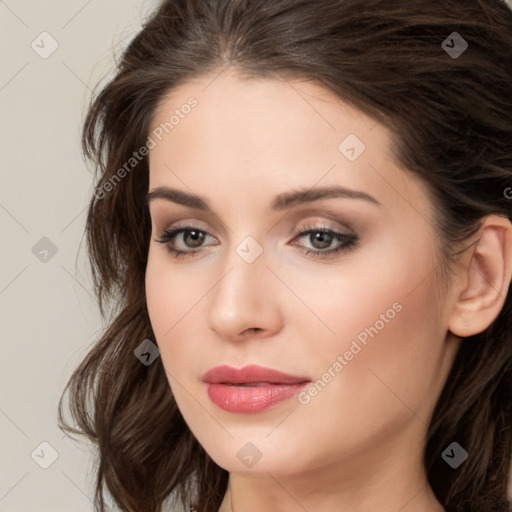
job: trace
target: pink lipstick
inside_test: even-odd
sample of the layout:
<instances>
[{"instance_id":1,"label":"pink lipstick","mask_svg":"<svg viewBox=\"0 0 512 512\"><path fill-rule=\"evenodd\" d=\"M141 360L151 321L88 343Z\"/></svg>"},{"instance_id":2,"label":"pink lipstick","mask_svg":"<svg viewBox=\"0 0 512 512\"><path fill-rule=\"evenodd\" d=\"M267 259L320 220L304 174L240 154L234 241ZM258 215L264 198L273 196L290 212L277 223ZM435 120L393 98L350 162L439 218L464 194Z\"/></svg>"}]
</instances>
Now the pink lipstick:
<instances>
[{"instance_id":1,"label":"pink lipstick","mask_svg":"<svg viewBox=\"0 0 512 512\"><path fill-rule=\"evenodd\" d=\"M207 385L208 396L217 406L229 412L240 413L252 413L259 412L281 401L298 394L311 380L306 377L293 376L268 368L255 365L251 365L238 369L223 364L210 370L201 378Z\"/></svg>"}]
</instances>

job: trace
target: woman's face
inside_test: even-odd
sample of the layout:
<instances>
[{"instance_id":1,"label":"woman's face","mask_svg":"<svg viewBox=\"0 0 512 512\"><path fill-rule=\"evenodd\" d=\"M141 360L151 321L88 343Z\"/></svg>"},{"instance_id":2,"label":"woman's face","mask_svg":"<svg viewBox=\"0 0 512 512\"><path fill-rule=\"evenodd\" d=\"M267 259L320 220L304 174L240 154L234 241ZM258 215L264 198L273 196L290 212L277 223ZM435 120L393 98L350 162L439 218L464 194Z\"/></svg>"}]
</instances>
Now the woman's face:
<instances>
[{"instance_id":1,"label":"woman's face","mask_svg":"<svg viewBox=\"0 0 512 512\"><path fill-rule=\"evenodd\" d=\"M172 392L191 431L217 464L234 473L296 474L327 467L338 478L345 469L352 477L385 460L387 468L406 470L421 464L422 448L429 417L448 374L457 346L455 337L447 334L447 323L434 278L439 269L432 206L422 181L394 163L387 129L335 97L331 91L308 81L245 80L228 71L186 83L170 92L153 120L149 191L161 190L150 199L152 230L146 277L147 301L151 322ZM257 364L298 378L285 384L274 376L259 372L219 376L217 385L203 381L210 369L226 365L238 369ZM165 230L185 229L159 244ZM169 249L183 251L177 258ZM322 195L331 188L339 191Z\"/></svg>"}]
</instances>

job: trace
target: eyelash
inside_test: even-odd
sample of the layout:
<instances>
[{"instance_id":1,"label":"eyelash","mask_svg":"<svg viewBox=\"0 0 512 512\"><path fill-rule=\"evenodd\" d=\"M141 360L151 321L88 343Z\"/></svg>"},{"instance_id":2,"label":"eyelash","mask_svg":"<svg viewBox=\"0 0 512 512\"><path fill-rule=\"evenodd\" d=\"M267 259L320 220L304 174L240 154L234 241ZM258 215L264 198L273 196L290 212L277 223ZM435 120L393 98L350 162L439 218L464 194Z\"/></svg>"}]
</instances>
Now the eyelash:
<instances>
[{"instance_id":1,"label":"eyelash","mask_svg":"<svg viewBox=\"0 0 512 512\"><path fill-rule=\"evenodd\" d=\"M335 231L323 226L319 227L311 226L305 226L297 231L294 236L294 240L315 233L320 233L333 236L333 240L342 242L340 246L334 249L326 250L310 249L298 246L305 254L314 254L314 257L321 258L326 258L342 252L347 252L355 248L359 240L358 236L354 234L347 234ZM190 257L200 250L186 251L179 250L172 247L171 243L178 234L194 231L208 235L206 231L197 228L193 226L181 226L173 229L165 230L160 234L160 238L155 240L157 243L164 244L171 255L177 258Z\"/></svg>"}]
</instances>

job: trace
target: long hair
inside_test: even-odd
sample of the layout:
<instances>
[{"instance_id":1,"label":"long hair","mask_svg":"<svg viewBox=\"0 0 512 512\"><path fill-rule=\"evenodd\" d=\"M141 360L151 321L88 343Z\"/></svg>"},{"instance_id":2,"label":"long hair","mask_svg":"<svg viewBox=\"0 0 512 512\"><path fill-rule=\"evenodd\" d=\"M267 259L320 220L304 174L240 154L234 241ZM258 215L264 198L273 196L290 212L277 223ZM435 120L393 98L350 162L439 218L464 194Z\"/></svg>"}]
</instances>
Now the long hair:
<instances>
[{"instance_id":1,"label":"long hair","mask_svg":"<svg viewBox=\"0 0 512 512\"><path fill-rule=\"evenodd\" d=\"M84 123L82 140L84 155L95 164L95 191L88 209L86 234L94 284L102 317L107 321L104 333L71 377L59 403L59 426L67 432L84 435L97 445L98 458L95 501L97 510L104 511L106 490L124 512L159 512L171 494L201 512L217 512L227 487L228 472L214 463L189 430L175 402L160 359L145 367L133 354L144 339L154 339L145 301L145 274L151 227L145 197L148 187L148 156L133 160L133 153L148 144L150 121L168 91L190 79L222 72L228 65L244 77L296 77L315 80L390 130L395 160L425 181L434 201L442 262L453 262L457 246L477 230L484 215L495 214L512 219L512 12L503 0L181 0L163 1L124 51L114 78L93 97ZM512 446L512 301L510 290L500 314L484 332L464 339L429 423L424 460L430 485L447 512L509 511L508 487ZM470 454L456 471L447 465L440 455L455 440ZM64 398L68 393L73 425L64 419Z\"/></svg>"}]
</instances>

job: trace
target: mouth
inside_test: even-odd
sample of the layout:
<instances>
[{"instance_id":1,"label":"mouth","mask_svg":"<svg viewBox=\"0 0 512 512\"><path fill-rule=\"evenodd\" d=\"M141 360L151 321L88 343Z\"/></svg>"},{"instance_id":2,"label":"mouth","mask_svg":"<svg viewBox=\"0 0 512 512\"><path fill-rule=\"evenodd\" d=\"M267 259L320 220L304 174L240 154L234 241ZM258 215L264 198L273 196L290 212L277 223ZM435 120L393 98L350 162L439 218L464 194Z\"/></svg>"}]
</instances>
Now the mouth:
<instances>
[{"instance_id":1,"label":"mouth","mask_svg":"<svg viewBox=\"0 0 512 512\"><path fill-rule=\"evenodd\" d=\"M203 376L203 381L207 387L207 393L211 401L223 410L234 413L256 413L264 410L298 394L303 388L311 382L310 378L290 375L273 369L252 365L237 369L224 365L212 369Z\"/></svg>"}]
</instances>

